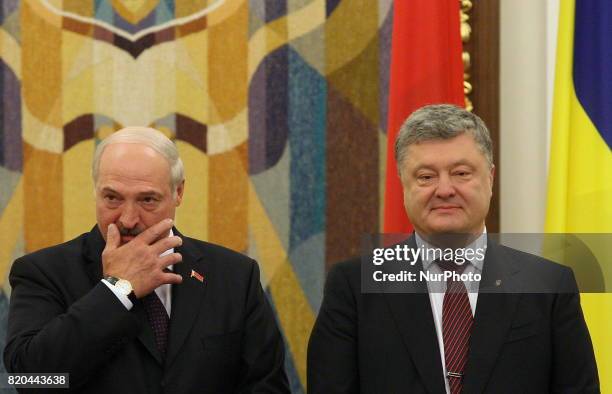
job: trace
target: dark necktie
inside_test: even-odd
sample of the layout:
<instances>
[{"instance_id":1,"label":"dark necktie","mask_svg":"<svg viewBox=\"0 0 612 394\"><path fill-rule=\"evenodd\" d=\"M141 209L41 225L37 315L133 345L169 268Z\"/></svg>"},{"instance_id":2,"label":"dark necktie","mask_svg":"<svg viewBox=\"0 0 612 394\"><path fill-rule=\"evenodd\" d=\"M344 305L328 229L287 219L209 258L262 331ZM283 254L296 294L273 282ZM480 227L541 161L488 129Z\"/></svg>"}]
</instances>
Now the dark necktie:
<instances>
[{"instance_id":1,"label":"dark necktie","mask_svg":"<svg viewBox=\"0 0 612 394\"><path fill-rule=\"evenodd\" d=\"M169 317L165 308L155 291L154 291L143 298L143 305L147 314L150 326L151 326L155 337L156 344L162 355L165 356L168 341Z\"/></svg>"},{"instance_id":2,"label":"dark necktie","mask_svg":"<svg viewBox=\"0 0 612 394\"><path fill-rule=\"evenodd\" d=\"M473 322L473 318L468 295L464 283L460 280L455 281L452 277L446 282L447 286L443 302L442 327L445 357L445 362L451 394L460 394L462 387L465 367L467 362L470 334ZM467 262L462 265L458 265L451 261L438 261L438 264L443 271L449 271L461 274L465 269L469 263Z\"/></svg>"}]
</instances>

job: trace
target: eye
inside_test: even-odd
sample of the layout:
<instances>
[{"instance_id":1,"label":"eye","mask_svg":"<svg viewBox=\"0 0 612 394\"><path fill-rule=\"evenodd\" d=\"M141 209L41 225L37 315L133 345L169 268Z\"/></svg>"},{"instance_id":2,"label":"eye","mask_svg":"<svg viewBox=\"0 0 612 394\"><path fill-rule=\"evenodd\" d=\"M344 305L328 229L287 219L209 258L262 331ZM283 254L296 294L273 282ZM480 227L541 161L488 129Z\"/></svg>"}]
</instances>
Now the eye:
<instances>
[{"instance_id":1,"label":"eye","mask_svg":"<svg viewBox=\"0 0 612 394\"><path fill-rule=\"evenodd\" d=\"M102 196L102 197L107 206L111 207L115 207L120 205L121 203L121 198L118 196L114 194L106 194Z\"/></svg>"},{"instance_id":2,"label":"eye","mask_svg":"<svg viewBox=\"0 0 612 394\"><path fill-rule=\"evenodd\" d=\"M458 170L454 172L454 175L462 178L466 178L472 175L471 171L462 169L463 170Z\"/></svg>"},{"instance_id":3,"label":"eye","mask_svg":"<svg viewBox=\"0 0 612 394\"><path fill-rule=\"evenodd\" d=\"M141 201L146 204L153 204L157 202L158 200L158 199L152 196L146 196L142 198Z\"/></svg>"},{"instance_id":4,"label":"eye","mask_svg":"<svg viewBox=\"0 0 612 394\"><path fill-rule=\"evenodd\" d=\"M420 184L428 184L434 181L436 175L428 173L424 173L422 174L418 174L416 178L417 178L417 182Z\"/></svg>"}]
</instances>

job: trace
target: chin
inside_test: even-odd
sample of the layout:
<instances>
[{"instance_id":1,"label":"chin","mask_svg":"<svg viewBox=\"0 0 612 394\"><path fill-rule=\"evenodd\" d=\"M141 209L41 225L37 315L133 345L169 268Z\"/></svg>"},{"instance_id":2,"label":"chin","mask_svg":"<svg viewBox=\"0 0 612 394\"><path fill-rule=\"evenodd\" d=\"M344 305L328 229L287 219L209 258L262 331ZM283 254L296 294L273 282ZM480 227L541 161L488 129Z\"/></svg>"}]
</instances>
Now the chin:
<instances>
[{"instance_id":1,"label":"chin","mask_svg":"<svg viewBox=\"0 0 612 394\"><path fill-rule=\"evenodd\" d=\"M466 227L461 225L457 225L456 223L446 223L444 224L439 224L430 226L430 230L432 234L466 234L467 232Z\"/></svg>"},{"instance_id":2,"label":"chin","mask_svg":"<svg viewBox=\"0 0 612 394\"><path fill-rule=\"evenodd\" d=\"M455 216L441 216L433 218L429 222L430 228L435 229L440 229L457 230L465 227L465 223L459 218Z\"/></svg>"},{"instance_id":3,"label":"chin","mask_svg":"<svg viewBox=\"0 0 612 394\"><path fill-rule=\"evenodd\" d=\"M465 233L469 227L465 215L458 215L456 212L455 214L433 215L429 219L428 224L428 228L434 233Z\"/></svg>"},{"instance_id":4,"label":"chin","mask_svg":"<svg viewBox=\"0 0 612 394\"><path fill-rule=\"evenodd\" d=\"M442 236L449 235L462 235L466 232L459 229L452 229L446 228L444 229L436 229L432 230L432 235L438 235Z\"/></svg>"}]
</instances>

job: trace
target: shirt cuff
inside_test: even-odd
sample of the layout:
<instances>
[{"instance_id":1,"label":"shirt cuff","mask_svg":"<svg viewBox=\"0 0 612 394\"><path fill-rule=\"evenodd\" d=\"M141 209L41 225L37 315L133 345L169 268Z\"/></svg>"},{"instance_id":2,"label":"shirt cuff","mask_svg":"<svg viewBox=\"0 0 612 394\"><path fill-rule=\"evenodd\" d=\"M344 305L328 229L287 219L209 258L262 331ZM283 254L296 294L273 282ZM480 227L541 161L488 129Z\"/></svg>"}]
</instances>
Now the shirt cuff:
<instances>
[{"instance_id":1,"label":"shirt cuff","mask_svg":"<svg viewBox=\"0 0 612 394\"><path fill-rule=\"evenodd\" d=\"M100 280L107 286L125 307L127 310L131 310L133 306L132 302L128 297L117 290L115 286L114 286L105 279Z\"/></svg>"}]
</instances>

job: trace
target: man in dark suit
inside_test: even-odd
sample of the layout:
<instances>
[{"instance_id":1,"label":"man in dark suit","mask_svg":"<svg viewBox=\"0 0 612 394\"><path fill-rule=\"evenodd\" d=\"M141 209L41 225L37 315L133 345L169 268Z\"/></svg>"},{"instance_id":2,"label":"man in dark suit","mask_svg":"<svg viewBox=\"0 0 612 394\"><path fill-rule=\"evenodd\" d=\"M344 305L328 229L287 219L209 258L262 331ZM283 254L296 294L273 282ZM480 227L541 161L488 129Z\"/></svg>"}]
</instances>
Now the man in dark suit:
<instances>
[{"instance_id":1,"label":"man in dark suit","mask_svg":"<svg viewBox=\"0 0 612 394\"><path fill-rule=\"evenodd\" d=\"M494 171L490 135L481 119L462 109L448 104L422 107L408 118L397 137L395 153L404 192L404 205L416 232L400 245L412 250L449 250L456 254L449 259L423 254L411 264L404 264L405 276L417 279L402 283L370 284L372 270L363 268L372 262L372 256L335 265L329 273L322 305L310 339L308 351L308 391L315 394L360 393L599 393L599 382L591 341L582 313L575 279L570 269L543 259L496 244L486 235L485 222L491 196ZM391 256L377 277L397 267L397 256ZM485 251L460 262L457 256L469 249ZM449 280L437 282L426 274L449 274ZM370 291L378 285L381 291Z\"/></svg>"},{"instance_id":2,"label":"man in dark suit","mask_svg":"<svg viewBox=\"0 0 612 394\"><path fill-rule=\"evenodd\" d=\"M183 236L173 225L175 210L183 197L184 181L182 164L174 144L161 133L150 128L128 127L108 137L96 149L93 165L96 200L97 225L90 231L68 242L21 257L14 263L9 277L12 288L4 361L8 371L22 373L69 373L70 388L77 392L94 393L289 393L284 366L284 345L270 306L261 287L257 263L250 258L222 247Z\"/></svg>"}]
</instances>

